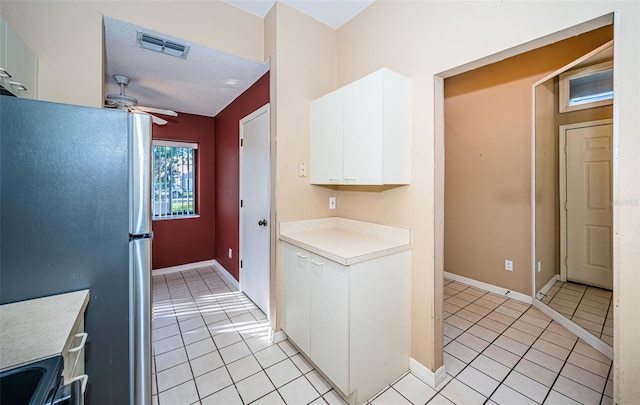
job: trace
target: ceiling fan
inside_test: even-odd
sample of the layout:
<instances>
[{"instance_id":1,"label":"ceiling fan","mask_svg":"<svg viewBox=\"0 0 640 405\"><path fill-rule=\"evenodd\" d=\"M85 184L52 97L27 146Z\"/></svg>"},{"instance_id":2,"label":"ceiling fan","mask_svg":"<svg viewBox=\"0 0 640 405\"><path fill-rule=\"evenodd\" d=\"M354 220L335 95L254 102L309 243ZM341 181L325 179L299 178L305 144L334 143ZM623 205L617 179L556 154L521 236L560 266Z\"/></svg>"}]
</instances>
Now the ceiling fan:
<instances>
[{"instance_id":1,"label":"ceiling fan","mask_svg":"<svg viewBox=\"0 0 640 405\"><path fill-rule=\"evenodd\" d=\"M152 116L153 123L160 125L165 125L167 121L153 114L159 114L171 116L177 116L177 113L171 110L160 109L151 107L139 106L136 98L125 95L125 88L130 81L130 77L123 75L113 75L116 82L120 87L120 94L110 94L105 97L105 107L125 109L130 112L137 111L147 113Z\"/></svg>"}]
</instances>

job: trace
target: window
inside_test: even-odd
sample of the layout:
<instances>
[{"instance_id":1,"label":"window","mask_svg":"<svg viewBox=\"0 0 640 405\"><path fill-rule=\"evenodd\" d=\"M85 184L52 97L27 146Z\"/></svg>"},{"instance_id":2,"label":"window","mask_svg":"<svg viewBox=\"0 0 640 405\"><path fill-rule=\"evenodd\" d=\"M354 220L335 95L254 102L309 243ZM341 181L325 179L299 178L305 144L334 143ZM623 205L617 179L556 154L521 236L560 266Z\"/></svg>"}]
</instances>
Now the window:
<instances>
[{"instance_id":1,"label":"window","mask_svg":"<svg viewBox=\"0 0 640 405\"><path fill-rule=\"evenodd\" d=\"M195 204L195 169L197 144L189 143L153 140L153 219L169 219L196 215Z\"/></svg>"},{"instance_id":2,"label":"window","mask_svg":"<svg viewBox=\"0 0 640 405\"><path fill-rule=\"evenodd\" d=\"M560 97L559 112L561 113L612 104L613 100L613 66L612 61L606 62L567 72L560 75Z\"/></svg>"}]
</instances>

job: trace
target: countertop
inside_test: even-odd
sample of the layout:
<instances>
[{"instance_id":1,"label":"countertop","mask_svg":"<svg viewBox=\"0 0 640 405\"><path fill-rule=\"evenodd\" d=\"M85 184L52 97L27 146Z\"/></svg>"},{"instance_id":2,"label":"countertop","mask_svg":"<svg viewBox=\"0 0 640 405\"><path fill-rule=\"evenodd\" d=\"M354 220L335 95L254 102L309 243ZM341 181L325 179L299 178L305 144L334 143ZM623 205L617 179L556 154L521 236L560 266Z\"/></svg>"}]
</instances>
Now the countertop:
<instances>
[{"instance_id":1,"label":"countertop","mask_svg":"<svg viewBox=\"0 0 640 405\"><path fill-rule=\"evenodd\" d=\"M89 289L13 303L0 306L0 371L56 355L61 354L66 345L70 343L73 338L71 334L79 325L89 300Z\"/></svg>"},{"instance_id":2,"label":"countertop","mask_svg":"<svg viewBox=\"0 0 640 405\"><path fill-rule=\"evenodd\" d=\"M304 249L346 266L411 249L411 230L407 229L337 217L295 221L281 222L279 229L280 239Z\"/></svg>"}]
</instances>

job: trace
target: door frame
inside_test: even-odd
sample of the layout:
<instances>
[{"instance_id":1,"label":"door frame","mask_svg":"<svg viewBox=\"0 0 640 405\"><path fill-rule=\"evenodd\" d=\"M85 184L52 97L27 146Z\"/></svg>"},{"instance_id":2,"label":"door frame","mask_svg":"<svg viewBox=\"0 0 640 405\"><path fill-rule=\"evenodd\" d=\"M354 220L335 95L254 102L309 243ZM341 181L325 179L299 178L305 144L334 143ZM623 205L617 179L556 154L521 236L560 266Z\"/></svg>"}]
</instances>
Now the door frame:
<instances>
[{"instance_id":1,"label":"door frame","mask_svg":"<svg viewBox=\"0 0 640 405\"><path fill-rule=\"evenodd\" d=\"M590 127L613 124L613 119L605 119L601 120L588 121L563 125L559 126L559 147L558 152L559 166L558 181L559 191L560 225L560 281L567 282L567 249L566 196L566 187L567 183L566 174L566 161L567 157L566 152L566 143L567 131L573 129Z\"/></svg>"},{"instance_id":2,"label":"door frame","mask_svg":"<svg viewBox=\"0 0 640 405\"><path fill-rule=\"evenodd\" d=\"M239 189L239 200L241 203L239 211L239 246L237 258L239 273L239 289L244 292L243 285L243 268L241 264L243 255L243 228L244 224L242 207L243 195L244 161L244 154L242 145L243 141L243 125L248 122L263 114L268 114L269 120L269 131L267 135L270 147L268 152L270 171L269 178L267 211L270 223L269 226L269 235L268 256L267 264L269 271L267 279L268 284L267 289L268 301L266 317L271 321L272 295L271 288L272 260L272 229L273 222L271 221L272 185L272 176L271 169L272 165L271 140L271 114L270 103L268 103L239 120Z\"/></svg>"}]
</instances>

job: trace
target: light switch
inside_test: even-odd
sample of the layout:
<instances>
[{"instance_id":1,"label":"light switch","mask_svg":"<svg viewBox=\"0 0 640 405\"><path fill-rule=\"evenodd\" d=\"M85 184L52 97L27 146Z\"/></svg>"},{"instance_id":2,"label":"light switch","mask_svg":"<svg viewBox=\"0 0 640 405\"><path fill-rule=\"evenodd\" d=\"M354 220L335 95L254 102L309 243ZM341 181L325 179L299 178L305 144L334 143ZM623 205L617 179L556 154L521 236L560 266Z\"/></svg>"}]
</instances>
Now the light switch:
<instances>
[{"instance_id":1,"label":"light switch","mask_svg":"<svg viewBox=\"0 0 640 405\"><path fill-rule=\"evenodd\" d=\"M336 209L336 197L329 197L329 209Z\"/></svg>"},{"instance_id":2,"label":"light switch","mask_svg":"<svg viewBox=\"0 0 640 405\"><path fill-rule=\"evenodd\" d=\"M302 162L298 164L298 173L299 177L306 177L306 163Z\"/></svg>"}]
</instances>

